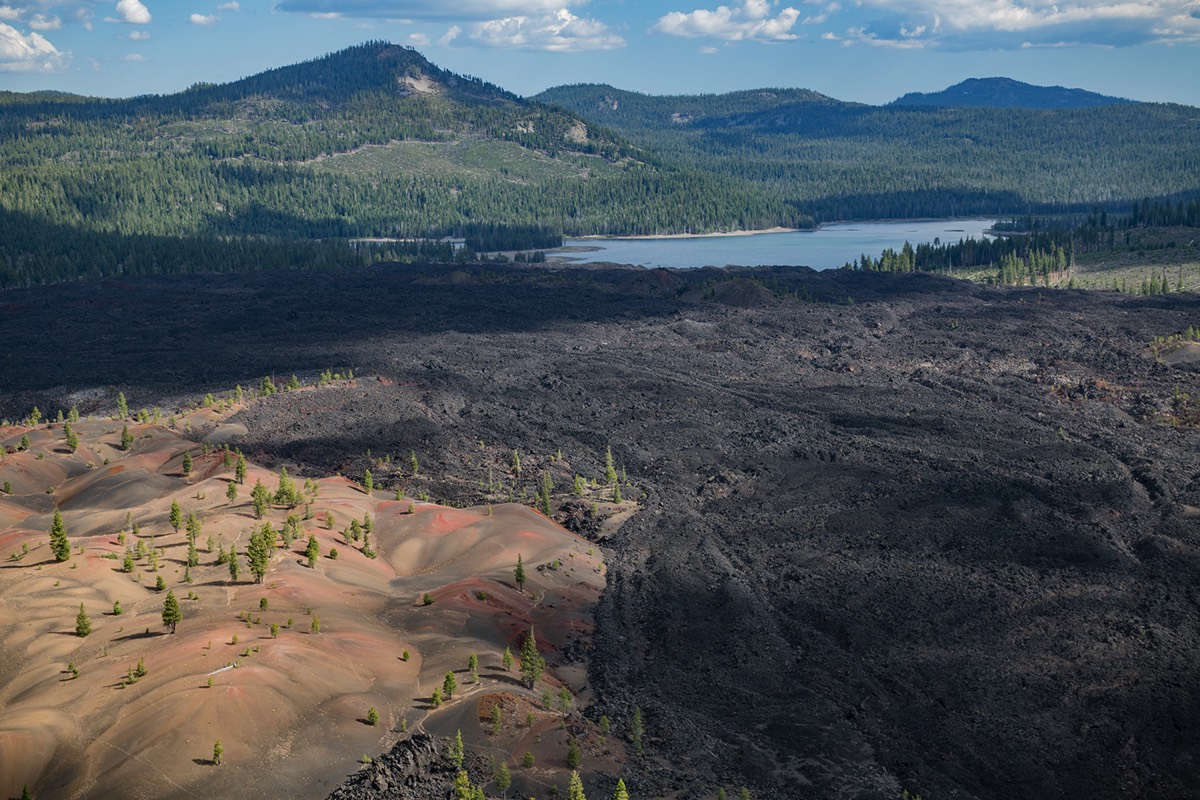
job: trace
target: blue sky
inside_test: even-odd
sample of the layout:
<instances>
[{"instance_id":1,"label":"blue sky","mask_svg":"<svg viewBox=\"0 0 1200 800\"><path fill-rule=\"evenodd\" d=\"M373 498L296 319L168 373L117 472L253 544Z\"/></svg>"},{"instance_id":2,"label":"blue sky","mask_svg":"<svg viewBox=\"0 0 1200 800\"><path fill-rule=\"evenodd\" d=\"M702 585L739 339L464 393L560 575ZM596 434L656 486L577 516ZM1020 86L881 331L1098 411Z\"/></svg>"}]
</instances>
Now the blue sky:
<instances>
[{"instance_id":1,"label":"blue sky","mask_svg":"<svg viewBox=\"0 0 1200 800\"><path fill-rule=\"evenodd\" d=\"M1141 100L1200 103L1200 0L1097 1L1093 0L725 0L361 0L0 0L0 90L53 89L105 96L174 92L198 81L223 82L376 38L412 45L441 67L483 78L523 95L562 83L599 82L650 93L696 93L771 86L810 88L841 99L881 104L907 91L935 91L969 77L1002 75L1033 83L1079 87Z\"/></svg>"}]
</instances>

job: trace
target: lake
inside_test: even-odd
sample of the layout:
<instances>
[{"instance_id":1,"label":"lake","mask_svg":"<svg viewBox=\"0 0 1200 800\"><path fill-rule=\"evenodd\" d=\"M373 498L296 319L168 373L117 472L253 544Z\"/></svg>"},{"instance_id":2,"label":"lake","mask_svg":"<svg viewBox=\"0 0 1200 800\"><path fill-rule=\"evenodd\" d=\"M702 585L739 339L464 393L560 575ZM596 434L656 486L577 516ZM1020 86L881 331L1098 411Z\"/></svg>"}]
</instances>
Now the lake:
<instances>
[{"instance_id":1,"label":"lake","mask_svg":"<svg viewBox=\"0 0 1200 800\"><path fill-rule=\"evenodd\" d=\"M565 250L548 251L548 255L575 263L610 262L656 267L689 268L693 267L735 265L748 266L801 265L819 269L837 268L865 253L877 259L885 248L900 249L906 240L914 245L935 241L955 242L963 238L981 238L996 220L991 219L847 223L828 224L811 231L781 232L746 235L723 235L681 238L603 238L569 239L564 242L565 248L588 248L588 253Z\"/></svg>"}]
</instances>

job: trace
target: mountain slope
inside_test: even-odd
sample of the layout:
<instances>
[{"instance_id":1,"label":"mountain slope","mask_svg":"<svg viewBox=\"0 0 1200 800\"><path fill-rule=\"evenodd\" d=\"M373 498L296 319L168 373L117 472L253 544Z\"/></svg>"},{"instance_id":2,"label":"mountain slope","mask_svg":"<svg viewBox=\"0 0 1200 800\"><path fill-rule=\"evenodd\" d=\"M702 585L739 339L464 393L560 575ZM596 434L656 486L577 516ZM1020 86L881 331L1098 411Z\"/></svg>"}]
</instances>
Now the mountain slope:
<instances>
[{"instance_id":1,"label":"mountain slope","mask_svg":"<svg viewBox=\"0 0 1200 800\"><path fill-rule=\"evenodd\" d=\"M781 201L709 173L655 162L617 136L574 115L517 97L488 83L441 70L415 51L378 41L224 85L198 85L180 94L119 100L10 94L0 100L0 208L54 223L119 234L271 236L292 239L368 236L423 236L459 233L468 225L545 226L575 233L704 230L805 223L804 215ZM427 158L436 162L436 169L424 169Z\"/></svg>"},{"instance_id":2,"label":"mountain slope","mask_svg":"<svg viewBox=\"0 0 1200 800\"><path fill-rule=\"evenodd\" d=\"M894 105L880 107L846 103L803 90L768 90L688 97L636 95L606 86L555 87L534 98L611 127L642 148L668 161L701 165L722 175L749 181L781 194L818 219L977 215L1124 207L1140 198L1170 196L1200 191L1200 180L1193 166L1200 157L1200 109L1178 105L1125 103L1094 108L1030 109L1018 115L1005 108L930 107Z\"/></svg>"},{"instance_id":3,"label":"mountain slope","mask_svg":"<svg viewBox=\"0 0 1200 800\"><path fill-rule=\"evenodd\" d=\"M1079 89L1066 88L1061 86L1037 86L1002 77L968 79L939 92L927 93L914 92L906 94L894 101L892 105L909 106L947 106L1042 109L1080 109L1133 103L1134 101Z\"/></svg>"}]
</instances>

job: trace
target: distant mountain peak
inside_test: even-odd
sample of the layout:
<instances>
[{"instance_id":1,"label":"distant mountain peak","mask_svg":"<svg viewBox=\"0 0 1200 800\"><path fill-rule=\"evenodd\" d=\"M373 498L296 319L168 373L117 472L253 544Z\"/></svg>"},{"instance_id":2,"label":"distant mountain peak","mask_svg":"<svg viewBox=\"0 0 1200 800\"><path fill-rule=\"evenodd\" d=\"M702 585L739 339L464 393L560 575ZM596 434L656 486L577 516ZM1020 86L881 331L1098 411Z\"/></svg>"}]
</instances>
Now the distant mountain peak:
<instances>
[{"instance_id":1,"label":"distant mountain peak","mask_svg":"<svg viewBox=\"0 0 1200 800\"><path fill-rule=\"evenodd\" d=\"M894 101L891 105L910 106L941 106L1046 109L1073 109L1090 108L1131 103L1135 101L1084 90L1059 86L1038 86L1004 77L967 79L940 92L926 93L915 92L906 94Z\"/></svg>"}]
</instances>

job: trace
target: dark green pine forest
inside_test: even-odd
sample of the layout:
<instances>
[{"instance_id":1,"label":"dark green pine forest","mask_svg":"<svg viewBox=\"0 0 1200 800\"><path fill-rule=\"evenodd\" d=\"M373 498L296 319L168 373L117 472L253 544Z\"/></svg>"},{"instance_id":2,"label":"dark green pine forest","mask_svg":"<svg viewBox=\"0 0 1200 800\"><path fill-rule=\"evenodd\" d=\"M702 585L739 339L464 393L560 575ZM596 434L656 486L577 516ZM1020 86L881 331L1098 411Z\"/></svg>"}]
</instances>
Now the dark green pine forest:
<instances>
[{"instance_id":1,"label":"dark green pine forest","mask_svg":"<svg viewBox=\"0 0 1200 800\"><path fill-rule=\"evenodd\" d=\"M1144 198L1185 197L1200 189L1200 110L1184 106L1133 104L1090 109L1038 110L861 106L795 88L692 97L650 97L599 86L561 87L526 100L477 78L446 73L409 48L374 42L223 85L198 84L179 94L114 100L50 93L0 93L0 287L112 275L348 266L373 258L463 258L445 246L410 240L466 236L469 249L533 250L555 244L562 235L670 233L811 226L820 220L1029 213L1125 207ZM392 241L347 246L360 239Z\"/></svg>"}]
</instances>

